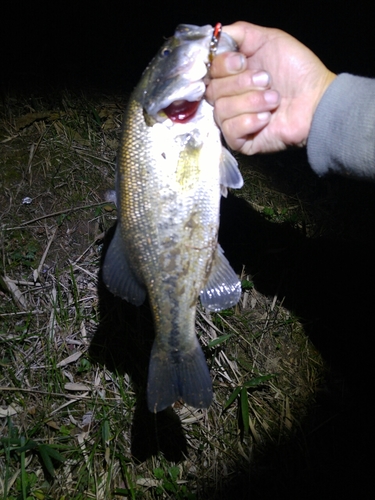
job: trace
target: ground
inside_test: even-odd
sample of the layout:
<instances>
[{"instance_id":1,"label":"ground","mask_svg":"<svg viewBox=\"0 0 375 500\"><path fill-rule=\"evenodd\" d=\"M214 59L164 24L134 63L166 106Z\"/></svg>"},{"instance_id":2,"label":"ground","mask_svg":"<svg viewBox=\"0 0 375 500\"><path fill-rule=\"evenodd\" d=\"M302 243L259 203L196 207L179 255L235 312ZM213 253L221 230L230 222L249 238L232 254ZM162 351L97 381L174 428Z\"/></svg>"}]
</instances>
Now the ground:
<instances>
[{"instance_id":1,"label":"ground","mask_svg":"<svg viewBox=\"0 0 375 500\"><path fill-rule=\"evenodd\" d=\"M116 220L116 208L104 200L104 192L113 187L116 154L126 96L76 93L66 90L32 95L7 93L0 106L0 246L2 263L0 277L0 490L4 498L72 499L101 498L229 498L274 498L346 498L341 493L355 487L357 497L366 485L367 413L365 403L372 360L368 342L372 331L370 286L374 275L373 242L374 184L335 178L320 179L310 170L303 151L256 158L238 157L246 187L222 200L220 241L231 263L242 279L243 294L239 305L230 310L210 315L198 306L196 327L213 379L215 398L209 410L195 410L180 402L156 416L146 410L144 397L148 358L153 336L152 320L147 304L138 309L112 296L100 281L100 265Z\"/></svg>"}]
</instances>

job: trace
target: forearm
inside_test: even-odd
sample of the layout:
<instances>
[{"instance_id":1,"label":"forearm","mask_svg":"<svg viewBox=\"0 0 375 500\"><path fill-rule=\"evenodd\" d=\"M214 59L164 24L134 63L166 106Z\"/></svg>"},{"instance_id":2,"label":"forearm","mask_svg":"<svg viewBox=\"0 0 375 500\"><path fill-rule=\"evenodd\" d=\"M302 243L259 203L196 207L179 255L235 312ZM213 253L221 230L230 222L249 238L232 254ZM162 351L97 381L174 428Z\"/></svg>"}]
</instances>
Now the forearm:
<instances>
[{"instance_id":1,"label":"forearm","mask_svg":"<svg viewBox=\"0 0 375 500\"><path fill-rule=\"evenodd\" d=\"M375 80L341 73L328 88L321 100L314 115L307 143L307 152L310 165L318 175L322 175L330 171L357 177L375 178Z\"/></svg>"}]
</instances>

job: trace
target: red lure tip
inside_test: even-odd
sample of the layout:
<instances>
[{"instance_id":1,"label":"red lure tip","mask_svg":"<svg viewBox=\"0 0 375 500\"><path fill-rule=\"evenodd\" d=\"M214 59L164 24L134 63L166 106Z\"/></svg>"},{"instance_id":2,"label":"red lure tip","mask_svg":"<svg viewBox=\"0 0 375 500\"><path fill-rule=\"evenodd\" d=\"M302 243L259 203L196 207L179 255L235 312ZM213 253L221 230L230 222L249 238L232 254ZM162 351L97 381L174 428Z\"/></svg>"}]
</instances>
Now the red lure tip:
<instances>
[{"instance_id":1,"label":"red lure tip","mask_svg":"<svg viewBox=\"0 0 375 500\"><path fill-rule=\"evenodd\" d=\"M222 29L222 24L217 22L214 28L210 44L209 60L209 64L210 66L212 62L218 47L219 42Z\"/></svg>"}]
</instances>

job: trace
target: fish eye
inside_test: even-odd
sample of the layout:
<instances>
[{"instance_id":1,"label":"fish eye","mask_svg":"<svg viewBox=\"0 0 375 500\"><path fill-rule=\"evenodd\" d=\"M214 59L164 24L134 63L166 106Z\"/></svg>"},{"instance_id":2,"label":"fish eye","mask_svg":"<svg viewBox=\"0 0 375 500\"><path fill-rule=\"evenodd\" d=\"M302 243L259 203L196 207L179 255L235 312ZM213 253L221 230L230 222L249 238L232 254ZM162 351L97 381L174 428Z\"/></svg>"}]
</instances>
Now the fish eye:
<instances>
[{"instance_id":1,"label":"fish eye","mask_svg":"<svg viewBox=\"0 0 375 500\"><path fill-rule=\"evenodd\" d=\"M168 48L164 48L161 53L162 56L165 57L169 56L171 52L172 51Z\"/></svg>"}]
</instances>

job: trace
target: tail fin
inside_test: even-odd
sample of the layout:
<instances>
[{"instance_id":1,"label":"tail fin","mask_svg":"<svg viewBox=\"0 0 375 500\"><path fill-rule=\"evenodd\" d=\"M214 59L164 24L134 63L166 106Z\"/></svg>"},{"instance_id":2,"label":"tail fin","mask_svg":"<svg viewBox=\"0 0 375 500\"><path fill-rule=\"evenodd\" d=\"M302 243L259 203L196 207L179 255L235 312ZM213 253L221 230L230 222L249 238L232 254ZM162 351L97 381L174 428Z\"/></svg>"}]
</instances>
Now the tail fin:
<instances>
[{"instance_id":1,"label":"tail fin","mask_svg":"<svg viewBox=\"0 0 375 500\"><path fill-rule=\"evenodd\" d=\"M164 352L159 349L157 343L155 342L152 350L149 369L147 395L149 411L156 413L171 405L181 397L187 404L196 408L208 408L212 400L212 383L204 354L197 339L195 339L195 343L193 347L190 351Z\"/></svg>"}]
</instances>

